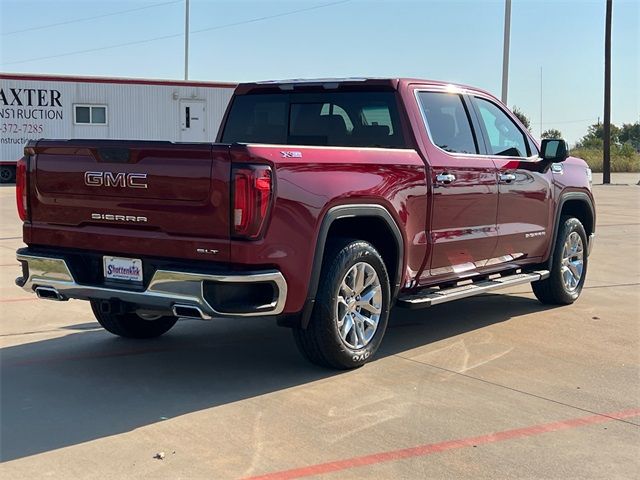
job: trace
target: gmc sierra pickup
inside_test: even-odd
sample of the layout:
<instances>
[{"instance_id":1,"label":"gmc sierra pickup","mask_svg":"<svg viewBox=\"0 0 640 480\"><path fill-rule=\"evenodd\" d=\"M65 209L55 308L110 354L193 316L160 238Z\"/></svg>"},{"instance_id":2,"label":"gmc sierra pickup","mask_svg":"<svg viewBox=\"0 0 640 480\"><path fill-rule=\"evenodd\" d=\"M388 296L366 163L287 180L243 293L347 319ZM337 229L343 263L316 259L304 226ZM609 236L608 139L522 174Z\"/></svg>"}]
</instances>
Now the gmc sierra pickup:
<instances>
[{"instance_id":1,"label":"gmc sierra pickup","mask_svg":"<svg viewBox=\"0 0 640 480\"><path fill-rule=\"evenodd\" d=\"M569 156L564 140L543 140L540 146L507 108L491 95L477 88L416 79L334 79L329 80L250 83L238 86L226 113L216 143L184 143L101 140L42 140L28 144L17 168L17 205L27 246L17 251L23 274L15 282L25 290L49 300L88 299L97 320L108 332L125 337L148 338L164 334L181 318L275 317L280 325L291 327L298 348L312 362L334 368L355 368L370 360L381 343L392 306L421 308L519 284L530 283L537 298L546 304L571 304L581 294L595 232L595 214L590 171L584 161Z\"/></svg>"}]
</instances>

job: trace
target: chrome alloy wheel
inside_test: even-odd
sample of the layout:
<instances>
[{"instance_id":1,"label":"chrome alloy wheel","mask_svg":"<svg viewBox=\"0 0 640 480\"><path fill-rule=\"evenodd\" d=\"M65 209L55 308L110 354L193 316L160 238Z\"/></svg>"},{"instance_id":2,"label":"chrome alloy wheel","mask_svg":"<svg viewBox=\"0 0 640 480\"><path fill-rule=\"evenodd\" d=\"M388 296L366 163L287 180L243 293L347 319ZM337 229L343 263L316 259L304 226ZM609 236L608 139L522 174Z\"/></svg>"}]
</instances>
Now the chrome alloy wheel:
<instances>
[{"instance_id":1,"label":"chrome alloy wheel","mask_svg":"<svg viewBox=\"0 0 640 480\"><path fill-rule=\"evenodd\" d=\"M563 247L561 271L563 283L567 291L571 292L575 291L582 277L584 268L584 248L582 238L577 232L573 231L567 238Z\"/></svg>"},{"instance_id":2,"label":"chrome alloy wheel","mask_svg":"<svg viewBox=\"0 0 640 480\"><path fill-rule=\"evenodd\" d=\"M376 332L382 310L382 287L375 269L366 262L358 262L350 268L343 278L337 291L336 315L338 331L343 342L352 349L361 349L369 344Z\"/></svg>"}]
</instances>

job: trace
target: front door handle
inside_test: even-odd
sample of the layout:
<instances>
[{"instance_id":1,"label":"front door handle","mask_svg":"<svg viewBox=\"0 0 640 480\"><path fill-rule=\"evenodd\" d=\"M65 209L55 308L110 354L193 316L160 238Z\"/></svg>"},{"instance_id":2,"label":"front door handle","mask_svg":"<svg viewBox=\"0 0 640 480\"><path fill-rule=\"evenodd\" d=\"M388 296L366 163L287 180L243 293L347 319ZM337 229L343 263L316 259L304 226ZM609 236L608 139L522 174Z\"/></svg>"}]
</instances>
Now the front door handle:
<instances>
[{"instance_id":1,"label":"front door handle","mask_svg":"<svg viewBox=\"0 0 640 480\"><path fill-rule=\"evenodd\" d=\"M501 173L499 176L500 182L504 183L508 183L512 182L516 180L516 175L512 173Z\"/></svg>"},{"instance_id":2,"label":"front door handle","mask_svg":"<svg viewBox=\"0 0 640 480\"><path fill-rule=\"evenodd\" d=\"M441 173L436 176L436 181L443 184L448 184L452 183L456 179L455 175L446 173Z\"/></svg>"}]
</instances>

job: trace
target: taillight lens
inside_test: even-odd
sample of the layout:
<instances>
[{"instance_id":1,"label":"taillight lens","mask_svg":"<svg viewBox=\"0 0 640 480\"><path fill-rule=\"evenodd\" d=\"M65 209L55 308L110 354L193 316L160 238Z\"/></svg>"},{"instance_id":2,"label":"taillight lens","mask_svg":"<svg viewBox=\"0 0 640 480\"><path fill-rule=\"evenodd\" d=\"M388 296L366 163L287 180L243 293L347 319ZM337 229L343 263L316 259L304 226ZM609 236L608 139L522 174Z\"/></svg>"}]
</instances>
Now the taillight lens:
<instances>
[{"instance_id":1,"label":"taillight lens","mask_svg":"<svg viewBox=\"0 0 640 480\"><path fill-rule=\"evenodd\" d=\"M16 202L18 214L21 220L25 222L28 218L27 199L27 159L23 157L17 162L16 169Z\"/></svg>"},{"instance_id":2,"label":"taillight lens","mask_svg":"<svg viewBox=\"0 0 640 480\"><path fill-rule=\"evenodd\" d=\"M250 239L256 239L261 235L264 229L272 200L273 182L271 168L265 165L244 165L233 168L233 221L232 230L235 236Z\"/></svg>"}]
</instances>

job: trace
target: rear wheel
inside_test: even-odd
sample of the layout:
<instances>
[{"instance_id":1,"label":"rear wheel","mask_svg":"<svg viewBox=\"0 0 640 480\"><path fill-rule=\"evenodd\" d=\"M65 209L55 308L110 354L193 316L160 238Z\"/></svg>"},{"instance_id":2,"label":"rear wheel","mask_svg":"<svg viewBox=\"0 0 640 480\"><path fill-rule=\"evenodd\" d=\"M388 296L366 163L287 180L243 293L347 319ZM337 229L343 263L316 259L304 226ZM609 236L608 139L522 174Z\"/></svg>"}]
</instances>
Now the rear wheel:
<instances>
[{"instance_id":1,"label":"rear wheel","mask_svg":"<svg viewBox=\"0 0 640 480\"><path fill-rule=\"evenodd\" d=\"M169 316L150 317L145 315L144 317L133 312L117 314L115 313L106 313L101 310L99 301L91 300L91 307L96 319L104 329L111 333L122 337L142 339L147 338L154 338L162 335L172 328L177 321L177 317Z\"/></svg>"},{"instance_id":2,"label":"rear wheel","mask_svg":"<svg viewBox=\"0 0 640 480\"><path fill-rule=\"evenodd\" d=\"M563 216L560 222L560 226L552 260L552 266L549 278L532 283L533 292L540 302L547 304L565 305L573 303L579 297L586 278L588 258L587 253L587 237L582 223L575 217Z\"/></svg>"},{"instance_id":3,"label":"rear wheel","mask_svg":"<svg viewBox=\"0 0 640 480\"><path fill-rule=\"evenodd\" d=\"M293 332L298 348L309 361L322 366L340 369L356 368L365 364L377 351L386 330L389 312L390 298L390 288L388 274L381 256L373 246L366 241L344 241L337 244L327 252L315 306L307 329L295 328Z\"/></svg>"}]
</instances>

